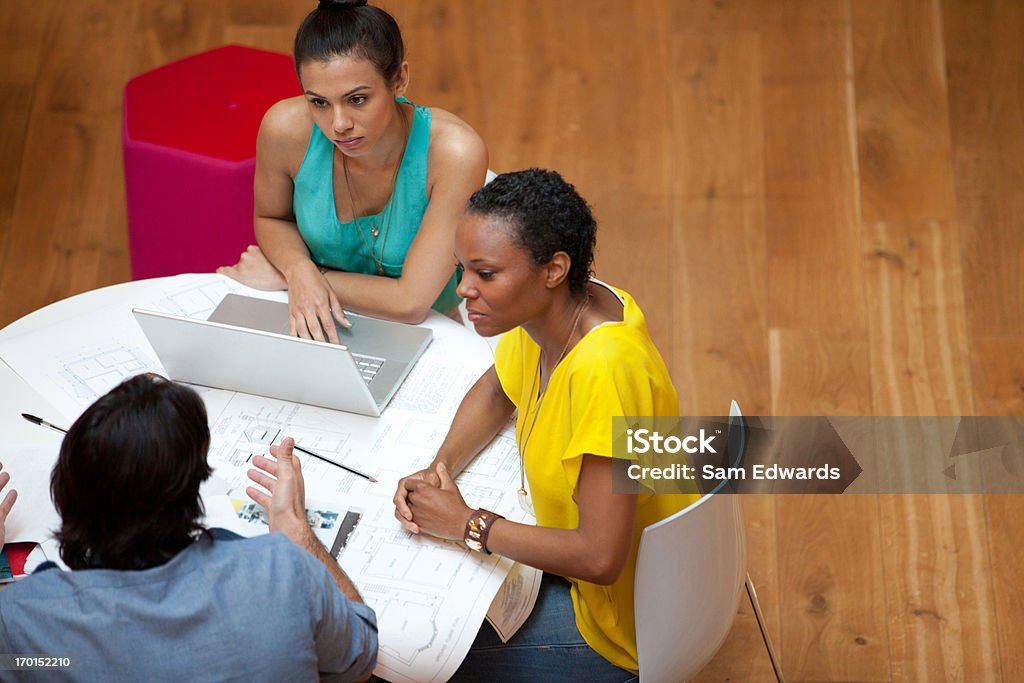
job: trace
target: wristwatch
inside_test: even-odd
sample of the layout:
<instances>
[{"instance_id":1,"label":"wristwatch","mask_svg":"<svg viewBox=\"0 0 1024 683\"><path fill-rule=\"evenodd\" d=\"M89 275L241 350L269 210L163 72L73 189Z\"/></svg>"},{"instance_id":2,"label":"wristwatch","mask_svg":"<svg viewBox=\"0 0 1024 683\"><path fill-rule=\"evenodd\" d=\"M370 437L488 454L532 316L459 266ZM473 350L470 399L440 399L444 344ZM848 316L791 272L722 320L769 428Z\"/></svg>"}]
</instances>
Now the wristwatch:
<instances>
[{"instance_id":1,"label":"wristwatch","mask_svg":"<svg viewBox=\"0 0 1024 683\"><path fill-rule=\"evenodd\" d=\"M471 550L489 555L491 551L487 548L487 541L491 527L497 519L504 519L504 517L486 509L481 508L474 511L470 516L466 525L463 539L467 547Z\"/></svg>"}]
</instances>

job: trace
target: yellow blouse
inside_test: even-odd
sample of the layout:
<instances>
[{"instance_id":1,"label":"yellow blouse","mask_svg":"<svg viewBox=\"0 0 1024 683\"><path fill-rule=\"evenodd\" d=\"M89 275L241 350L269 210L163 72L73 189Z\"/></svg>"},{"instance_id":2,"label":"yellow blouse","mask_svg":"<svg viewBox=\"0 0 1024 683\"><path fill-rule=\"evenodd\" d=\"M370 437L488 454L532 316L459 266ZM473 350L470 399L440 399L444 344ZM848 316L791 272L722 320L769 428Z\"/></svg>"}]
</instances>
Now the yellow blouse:
<instances>
[{"instance_id":1,"label":"yellow blouse","mask_svg":"<svg viewBox=\"0 0 1024 683\"><path fill-rule=\"evenodd\" d=\"M613 292L623 304L623 321L604 323L589 331L558 365L549 380L535 424L531 425L538 400L532 396L541 349L521 327L504 334L496 349L495 368L504 391L520 411L517 420L517 438L530 432L525 466L538 526L575 529L579 519L577 488L584 454L612 458L612 416L675 416L679 411L677 394L661 356L648 335L643 315L631 295L593 280ZM577 627L588 644L611 663L634 672L638 669L633 598L636 555L642 529L686 507L699 497L694 488L694 494L639 494L632 544L626 566L613 584L605 586L569 577Z\"/></svg>"}]
</instances>

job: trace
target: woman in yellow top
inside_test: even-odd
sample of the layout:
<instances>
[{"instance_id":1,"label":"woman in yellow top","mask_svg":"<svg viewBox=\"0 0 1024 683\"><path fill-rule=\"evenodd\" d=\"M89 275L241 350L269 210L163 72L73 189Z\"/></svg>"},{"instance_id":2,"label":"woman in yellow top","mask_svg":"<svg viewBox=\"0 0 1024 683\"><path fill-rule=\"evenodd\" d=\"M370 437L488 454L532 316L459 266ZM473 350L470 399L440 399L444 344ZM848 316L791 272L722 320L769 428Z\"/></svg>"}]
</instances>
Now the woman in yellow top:
<instances>
[{"instance_id":1,"label":"woman in yellow top","mask_svg":"<svg viewBox=\"0 0 1024 683\"><path fill-rule=\"evenodd\" d=\"M633 593L636 555L641 529L687 506L697 495L616 494L612 488L612 417L677 415L678 398L663 361L647 333L643 314L629 294L589 278L597 226L585 201L557 173L533 169L501 176L473 194L456 231L455 252L464 275L457 292L466 299L469 319L482 336L506 333L497 345L495 363L466 394L447 436L430 466L401 480L395 496L396 515L409 531L465 541L472 549L502 555L545 571L541 594L532 617L506 646L485 623L455 680L551 680L630 681L637 670ZM518 410L516 436L538 526L523 525L468 506L452 480Z\"/></svg>"}]
</instances>

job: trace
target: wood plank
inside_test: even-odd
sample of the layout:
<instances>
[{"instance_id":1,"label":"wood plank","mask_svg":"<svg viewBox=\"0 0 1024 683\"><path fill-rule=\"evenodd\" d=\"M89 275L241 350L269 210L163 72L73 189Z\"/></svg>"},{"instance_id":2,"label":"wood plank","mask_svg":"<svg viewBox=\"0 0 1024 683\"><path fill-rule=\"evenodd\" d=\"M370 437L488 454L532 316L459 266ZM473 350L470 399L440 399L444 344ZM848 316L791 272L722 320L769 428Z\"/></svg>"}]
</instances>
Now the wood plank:
<instances>
[{"instance_id":1,"label":"wood plank","mask_svg":"<svg viewBox=\"0 0 1024 683\"><path fill-rule=\"evenodd\" d=\"M951 220L955 218L955 203L951 162L951 151L940 10L936 0L873 0L852 4L857 131L862 219L866 222L885 221Z\"/></svg>"},{"instance_id":2,"label":"wood plank","mask_svg":"<svg viewBox=\"0 0 1024 683\"><path fill-rule=\"evenodd\" d=\"M45 42L44 38L50 26L61 9L57 3L40 3L35 0L6 0L0 4L0 40L4 58L0 64L0 83L30 85L35 82Z\"/></svg>"},{"instance_id":3,"label":"wood plank","mask_svg":"<svg viewBox=\"0 0 1024 683\"><path fill-rule=\"evenodd\" d=\"M673 375L680 379L684 414L725 415L731 399L738 400L744 413L759 415L768 413L767 339L764 316L765 243L764 232L764 153L759 33L743 29L711 31L711 27L692 19L672 35L671 115L672 191L675 207L672 253L676 255L670 290L676 293L677 324L675 334L677 364ZM749 569L776 646L781 646L774 506L771 496L744 496ZM749 603L744 595L733 627L721 650L696 680L768 680L773 672ZM703 22L716 22L720 18L704 17ZM676 13L689 6L676 5Z\"/></svg>"},{"instance_id":4,"label":"wood plank","mask_svg":"<svg viewBox=\"0 0 1024 683\"><path fill-rule=\"evenodd\" d=\"M1018 37L1024 22L1024 6L1011 0L990 0L983 2L944 2L942 7L958 217L962 238L962 253L975 401L978 414L1021 414L1024 409L1024 322L1020 313L1024 292L1024 242L1020 235L1020 217L1024 207L1024 124L1019 113L1024 105L1024 86L1020 78L1020 65L1024 60L1024 46ZM1024 679L1024 656L1016 642L1024 630L1024 615L1019 579L1024 571L1024 557L1016 540L1024 531L1024 515L1014 497L989 495L985 500L999 655L1004 681Z\"/></svg>"},{"instance_id":5,"label":"wood plank","mask_svg":"<svg viewBox=\"0 0 1024 683\"><path fill-rule=\"evenodd\" d=\"M25 132L28 128L32 97L34 89L31 85L0 84L0 127L5 133L0 139L0 219L0 264L5 260L6 246L11 232L15 201L22 171Z\"/></svg>"},{"instance_id":6,"label":"wood plank","mask_svg":"<svg viewBox=\"0 0 1024 683\"><path fill-rule=\"evenodd\" d=\"M768 319L770 327L826 330L845 329L857 334L865 328L863 285L858 261L856 173L853 121L854 113L849 76L850 47L849 19L845 3L792 0L763 10L762 20L764 86L766 225L769 288Z\"/></svg>"},{"instance_id":7,"label":"wood plank","mask_svg":"<svg viewBox=\"0 0 1024 683\"><path fill-rule=\"evenodd\" d=\"M96 73L103 73L103 78L117 84L124 72L131 46L122 36L131 34L135 16L132 10L116 0L85 0L62 6L46 36L37 77L37 92L34 113L56 114L97 113L120 114L121 92L119 87L95 87ZM95 69L110 69L107 73Z\"/></svg>"},{"instance_id":8,"label":"wood plank","mask_svg":"<svg viewBox=\"0 0 1024 683\"><path fill-rule=\"evenodd\" d=\"M560 76L573 85L561 94L573 103L557 126L566 132L564 164L574 169L571 180L590 202L599 224L599 238L594 273L630 292L644 310L649 332L657 345L680 392L681 410L689 410L690 402L686 376L680 373L676 332L682 323L677 292L670 284L681 266L679 252L662 246L671 245L678 230L673 215L671 173L675 150L667 143L672 129L671 90L665 87L671 68L671 47L663 5L647 7L646 11L616 18L612 3L580 11L607 12L597 28L580 27L580 35L566 45L563 60L573 65ZM624 31L650 47L617 54L605 49ZM642 104L626 119L604 113L616 111L626 93ZM573 15L565 10L553 19L564 26L574 25ZM580 150L592 147L585 156Z\"/></svg>"},{"instance_id":9,"label":"wood plank","mask_svg":"<svg viewBox=\"0 0 1024 683\"><path fill-rule=\"evenodd\" d=\"M1024 83L1020 77L1020 64L1024 62L1024 44L1019 38L1020 27L1024 25L1024 5L1010 0L991 0L977 3L953 2L943 4L949 85L949 102L960 226L963 234L964 268L968 281L969 321L971 337L1024 335L1024 317L1020 313L1020 303L1024 298L1024 242L1020 235L1020 218L1024 205L1024 120L1020 114L1024 101Z\"/></svg>"},{"instance_id":10,"label":"wood plank","mask_svg":"<svg viewBox=\"0 0 1024 683\"><path fill-rule=\"evenodd\" d=\"M254 27L275 26L288 26L293 38L298 26L306 15L316 7L316 3L308 2L301 0L227 0L225 23L232 26L250 26ZM390 10L390 3L386 2L380 3L375 1L374 5L383 7Z\"/></svg>"},{"instance_id":11,"label":"wood plank","mask_svg":"<svg viewBox=\"0 0 1024 683\"><path fill-rule=\"evenodd\" d=\"M776 509L782 626L783 668L789 680L838 681L890 681L890 659L886 621L885 585L881 571L881 531L876 496L791 495L777 498Z\"/></svg>"},{"instance_id":12,"label":"wood plank","mask_svg":"<svg viewBox=\"0 0 1024 683\"><path fill-rule=\"evenodd\" d=\"M994 589L993 601L996 606L994 616L997 623L998 653L1004 681L1024 680L1024 656L1019 649L1019 637L1024 620L1024 593L1020 589L1020 578L1024 569L1024 549L1019 540L1024 529L1024 509L1021 505L1019 495L989 495L984 497L986 515L989 520L988 546Z\"/></svg>"},{"instance_id":13,"label":"wood plank","mask_svg":"<svg viewBox=\"0 0 1024 683\"><path fill-rule=\"evenodd\" d=\"M762 61L765 78L768 82L846 81L850 76L850 29L849 2L845 0L778 0L769 3L754 2L757 23L765 38ZM823 103L815 100L796 100L794 104L794 115L802 109L811 114Z\"/></svg>"},{"instance_id":14,"label":"wood plank","mask_svg":"<svg viewBox=\"0 0 1024 683\"><path fill-rule=\"evenodd\" d=\"M884 495L879 497L883 508L881 534L886 562L886 583L889 595L890 635L893 680L997 681L1002 678L998 647L984 508L982 497L973 495Z\"/></svg>"},{"instance_id":15,"label":"wood plank","mask_svg":"<svg viewBox=\"0 0 1024 683\"><path fill-rule=\"evenodd\" d=\"M866 372L860 371L868 365L867 341L863 338L838 330L831 332L777 329L769 330L769 356L773 415L864 415L869 413L870 380Z\"/></svg>"},{"instance_id":16,"label":"wood plank","mask_svg":"<svg viewBox=\"0 0 1024 683\"><path fill-rule=\"evenodd\" d=\"M1020 336L994 336L976 337L971 340L973 377L976 388L975 401L978 415L1024 415L1024 353L1020 353L1024 346L1024 335Z\"/></svg>"},{"instance_id":17,"label":"wood plank","mask_svg":"<svg viewBox=\"0 0 1024 683\"><path fill-rule=\"evenodd\" d=\"M109 179L122 173L118 164L120 127L95 115L75 114L71 115L35 115L25 150L25 160L18 192L6 257L0 270L0 291L21 291L19 297L0 297L0 320L5 324L33 310L63 297L103 285L130 279L123 225L108 221L123 201ZM106 266L104 277L100 278L99 264L101 260L113 262ZM50 160L59 157L65 161L59 166L51 165ZM54 196L66 198L62 201L53 201Z\"/></svg>"},{"instance_id":18,"label":"wood plank","mask_svg":"<svg viewBox=\"0 0 1024 683\"><path fill-rule=\"evenodd\" d=\"M889 656L879 519L876 496L792 495L777 497L776 510L784 671L792 680L845 681L889 681ZM774 415L867 414L870 389L867 373L867 341L844 333L772 329L769 335Z\"/></svg>"},{"instance_id":19,"label":"wood plank","mask_svg":"<svg viewBox=\"0 0 1024 683\"><path fill-rule=\"evenodd\" d=\"M673 288L680 306L675 334L679 362L675 375L685 389L684 410L688 414L725 415L731 399L737 400L746 414L761 415L770 414L767 334L764 317L764 225L763 206L760 200L724 198L711 201L700 199L676 199L676 222L680 227L673 250L680 261Z\"/></svg>"},{"instance_id":20,"label":"wood plank","mask_svg":"<svg viewBox=\"0 0 1024 683\"><path fill-rule=\"evenodd\" d=\"M767 8L762 16L764 88L767 285L770 373L774 415L861 415L871 413L866 308L860 258L854 110L850 65L852 58L848 9L844 2L793 2ZM776 499L776 514L784 670L794 680L840 680L883 681L890 677L877 500L872 496L787 496Z\"/></svg>"},{"instance_id":21,"label":"wood plank","mask_svg":"<svg viewBox=\"0 0 1024 683\"><path fill-rule=\"evenodd\" d=\"M748 572L755 586L761 608L776 651L781 653L781 624L778 586L777 537L774 511L775 505L774 497L769 495L742 495L746 531ZM710 683L714 681L769 681L775 679L771 663L746 592L740 598L738 613L726 641L711 662L694 678L692 683Z\"/></svg>"},{"instance_id":22,"label":"wood plank","mask_svg":"<svg viewBox=\"0 0 1024 683\"><path fill-rule=\"evenodd\" d=\"M974 413L970 367L961 350L968 345L949 128L940 7L934 2L878 2L853 4L855 72L861 200L868 300L871 337L873 408L879 415L964 415ZM880 495L892 673L894 680L999 680L1000 669L983 499L978 496Z\"/></svg>"},{"instance_id":23,"label":"wood plank","mask_svg":"<svg viewBox=\"0 0 1024 683\"><path fill-rule=\"evenodd\" d=\"M295 27L289 24L273 25L250 25L246 24L234 25L230 24L225 26L223 34L223 43L243 45L277 52L291 56L293 51L293 46Z\"/></svg>"},{"instance_id":24,"label":"wood plank","mask_svg":"<svg viewBox=\"0 0 1024 683\"><path fill-rule=\"evenodd\" d=\"M142 3L137 25L142 45L134 53L132 76L151 69L224 44L223 36L226 22L227 7L224 2L209 2L202 0L171 0L160 3Z\"/></svg>"},{"instance_id":25,"label":"wood plank","mask_svg":"<svg viewBox=\"0 0 1024 683\"><path fill-rule=\"evenodd\" d=\"M120 88L97 88L89 85L94 74L102 73L113 82L124 82L128 61L127 44L114 36L129 35L134 16L119 3L96 0L65 6L47 36L24 151L24 159L5 259L0 270L0 291L21 290L25 296L0 300L0 320L4 323L62 297L114 281L128 279L128 268L123 225L110 225L108 218L117 214L123 202L119 145ZM99 261L107 262L105 279L99 279Z\"/></svg>"},{"instance_id":26,"label":"wood plank","mask_svg":"<svg viewBox=\"0 0 1024 683\"><path fill-rule=\"evenodd\" d=\"M993 159L983 164L985 177L965 179L968 174L957 160L957 203L967 290L969 332L972 338L1024 336L1024 318L1021 314L1020 302L1024 301L1024 242L1021 238L1020 218L1024 213L1024 189L1015 184L1014 174L1004 167L1011 165L1008 158L1018 152L1024 155L1024 144L1018 151L1012 146ZM1024 159L1021 159L1018 173L1024 173Z\"/></svg>"},{"instance_id":27,"label":"wood plank","mask_svg":"<svg viewBox=\"0 0 1024 683\"><path fill-rule=\"evenodd\" d=\"M848 122L853 110L844 81L809 80L766 84L764 110L765 130L766 244L768 264L767 315L770 327L806 329L845 329L861 335L866 329L864 291L860 264L853 150ZM816 102L814 108L799 105L806 102Z\"/></svg>"},{"instance_id":28,"label":"wood plank","mask_svg":"<svg viewBox=\"0 0 1024 683\"><path fill-rule=\"evenodd\" d=\"M672 252L678 255L671 290L677 293L679 311L675 342L686 362L677 372L685 387L689 414L724 415L731 399L737 399L748 414L764 414L768 411L767 338L764 314L765 306L764 128L760 106L762 98L759 33L751 31L707 32L698 24L672 37L671 126L673 195L676 207Z\"/></svg>"},{"instance_id":29,"label":"wood plank","mask_svg":"<svg viewBox=\"0 0 1024 683\"><path fill-rule=\"evenodd\" d=\"M877 415L966 415L974 412L969 361L962 351L968 344L962 273L960 267L960 247L955 224L947 221L926 221L915 223L874 223L864 225L867 296L873 304L870 310L872 372L872 404Z\"/></svg>"}]
</instances>

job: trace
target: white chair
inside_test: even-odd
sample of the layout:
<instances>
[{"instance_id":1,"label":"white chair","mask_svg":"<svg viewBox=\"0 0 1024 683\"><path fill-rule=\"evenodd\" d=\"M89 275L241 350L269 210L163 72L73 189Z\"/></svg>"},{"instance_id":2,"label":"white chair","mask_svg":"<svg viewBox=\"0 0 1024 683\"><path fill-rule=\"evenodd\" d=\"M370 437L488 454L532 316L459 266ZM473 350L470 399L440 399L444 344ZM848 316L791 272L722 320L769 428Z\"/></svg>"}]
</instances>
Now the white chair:
<instances>
[{"instance_id":1,"label":"white chair","mask_svg":"<svg viewBox=\"0 0 1024 683\"><path fill-rule=\"evenodd\" d=\"M736 495L718 492L728 482L722 482L702 498L674 515L644 529L638 551L634 592L640 683L676 683L690 679L710 661L728 636L745 586L778 681L784 683L784 678L762 616L753 585L746 571L745 533L740 502ZM739 464L745 446L746 434L738 404L734 400L730 406L729 433L729 465Z\"/></svg>"}]
</instances>

